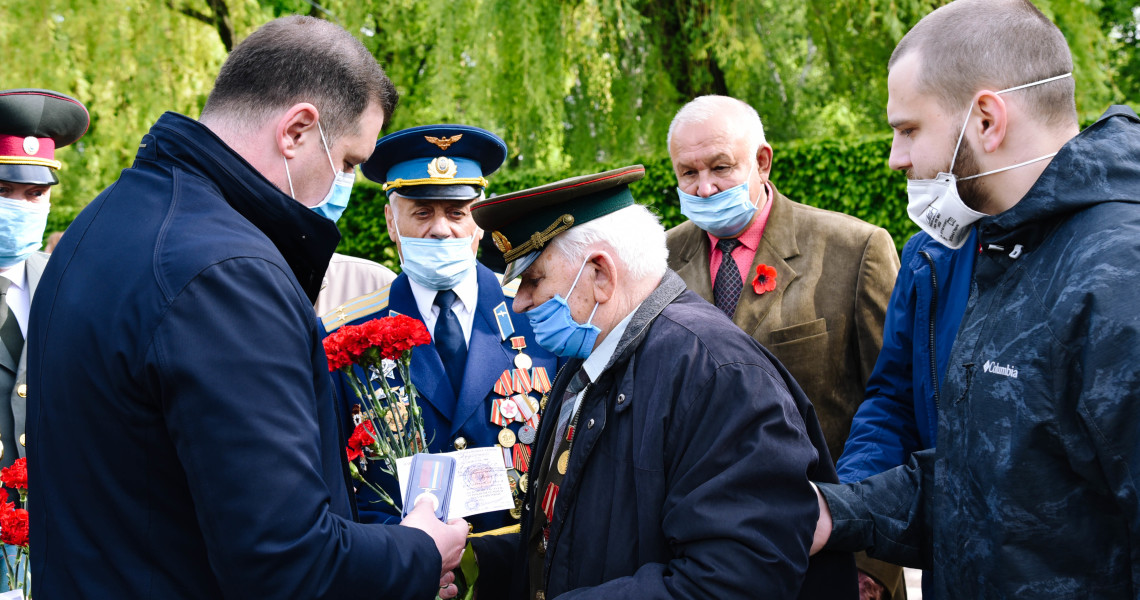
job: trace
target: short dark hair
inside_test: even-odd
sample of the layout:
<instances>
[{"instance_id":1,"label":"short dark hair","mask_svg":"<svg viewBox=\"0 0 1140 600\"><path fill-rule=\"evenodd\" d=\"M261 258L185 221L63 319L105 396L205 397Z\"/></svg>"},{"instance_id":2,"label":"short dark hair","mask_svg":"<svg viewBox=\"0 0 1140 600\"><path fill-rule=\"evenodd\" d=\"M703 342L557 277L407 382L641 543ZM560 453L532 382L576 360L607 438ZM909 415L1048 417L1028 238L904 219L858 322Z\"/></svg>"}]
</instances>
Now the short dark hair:
<instances>
[{"instance_id":1,"label":"short dark hair","mask_svg":"<svg viewBox=\"0 0 1140 600\"><path fill-rule=\"evenodd\" d=\"M224 114L244 123L264 118L269 112L286 108L300 102L311 102L320 112L321 124L329 143L346 133L355 131L361 115L372 102L378 104L389 121L398 101L398 92L377 61L361 43L340 26L321 19L305 16L289 16L276 19L262 26L238 45L223 64L201 116Z\"/></svg>"},{"instance_id":2,"label":"short dark hair","mask_svg":"<svg viewBox=\"0 0 1140 600\"><path fill-rule=\"evenodd\" d=\"M916 51L920 59L919 89L935 96L940 105L948 110L965 110L975 93L982 89L1001 90L1069 73L1073 70L1072 56L1064 36L1057 27L1028 0L957 0L928 14L904 36L895 49L888 64L889 68L906 55ZM1073 78L1066 78L1017 91L1031 113L1047 124L1058 125L1077 123Z\"/></svg>"}]
</instances>

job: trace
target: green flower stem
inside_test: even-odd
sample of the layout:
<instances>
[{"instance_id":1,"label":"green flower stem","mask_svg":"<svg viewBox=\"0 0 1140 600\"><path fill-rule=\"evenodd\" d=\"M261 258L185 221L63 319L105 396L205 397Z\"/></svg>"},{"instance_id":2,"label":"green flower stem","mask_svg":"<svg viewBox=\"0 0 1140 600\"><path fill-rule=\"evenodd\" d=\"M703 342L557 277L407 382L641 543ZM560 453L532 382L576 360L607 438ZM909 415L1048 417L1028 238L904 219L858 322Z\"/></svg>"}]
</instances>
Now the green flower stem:
<instances>
[{"instance_id":1,"label":"green flower stem","mask_svg":"<svg viewBox=\"0 0 1140 600\"><path fill-rule=\"evenodd\" d=\"M403 379L409 400L409 423L413 428L414 432L418 435L423 446L422 450L425 452L433 440L428 440L424 431L422 413L417 401L418 393L410 375L410 371L411 349L407 349L397 362L401 378Z\"/></svg>"},{"instance_id":2,"label":"green flower stem","mask_svg":"<svg viewBox=\"0 0 1140 600\"><path fill-rule=\"evenodd\" d=\"M10 589L14 585L16 577L16 573L7 552L8 548L7 544L0 544L0 549L3 553L7 571L7 580Z\"/></svg>"}]
</instances>

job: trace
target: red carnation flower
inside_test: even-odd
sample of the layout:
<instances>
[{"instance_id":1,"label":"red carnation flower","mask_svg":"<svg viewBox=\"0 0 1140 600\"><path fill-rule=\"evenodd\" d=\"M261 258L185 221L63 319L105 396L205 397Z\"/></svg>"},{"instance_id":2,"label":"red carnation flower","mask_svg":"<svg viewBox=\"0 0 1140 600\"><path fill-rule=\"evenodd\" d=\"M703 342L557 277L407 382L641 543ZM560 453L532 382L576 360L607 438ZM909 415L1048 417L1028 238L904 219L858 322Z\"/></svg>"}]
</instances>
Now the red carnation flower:
<instances>
[{"instance_id":1,"label":"red carnation flower","mask_svg":"<svg viewBox=\"0 0 1140 600\"><path fill-rule=\"evenodd\" d=\"M0 540L5 544L27 547L29 543L28 520L28 511L24 509L16 509L0 514Z\"/></svg>"},{"instance_id":2,"label":"red carnation flower","mask_svg":"<svg viewBox=\"0 0 1140 600\"><path fill-rule=\"evenodd\" d=\"M348 445L346 449L348 460L351 462L361 457L364 448L372 445L375 441L374 436L375 432L372 426L371 422L365 421L356 427L353 433L348 440Z\"/></svg>"},{"instance_id":3,"label":"red carnation flower","mask_svg":"<svg viewBox=\"0 0 1140 600\"><path fill-rule=\"evenodd\" d=\"M431 343L431 338L424 324L420 321L404 315L398 315L368 321L359 325L344 326L324 339L324 345L331 372L355 364L362 366L370 366L378 364L380 358L399 360L406 351L416 346Z\"/></svg>"},{"instance_id":4,"label":"red carnation flower","mask_svg":"<svg viewBox=\"0 0 1140 600\"><path fill-rule=\"evenodd\" d=\"M752 285L756 294L761 295L767 292L774 290L776 286L776 271L774 268L764 264L758 264L756 271L756 276L753 280Z\"/></svg>"},{"instance_id":5,"label":"red carnation flower","mask_svg":"<svg viewBox=\"0 0 1140 600\"><path fill-rule=\"evenodd\" d=\"M0 480L5 485L14 489L27 489L27 471L26 458L18 458L11 466L0 469Z\"/></svg>"}]
</instances>

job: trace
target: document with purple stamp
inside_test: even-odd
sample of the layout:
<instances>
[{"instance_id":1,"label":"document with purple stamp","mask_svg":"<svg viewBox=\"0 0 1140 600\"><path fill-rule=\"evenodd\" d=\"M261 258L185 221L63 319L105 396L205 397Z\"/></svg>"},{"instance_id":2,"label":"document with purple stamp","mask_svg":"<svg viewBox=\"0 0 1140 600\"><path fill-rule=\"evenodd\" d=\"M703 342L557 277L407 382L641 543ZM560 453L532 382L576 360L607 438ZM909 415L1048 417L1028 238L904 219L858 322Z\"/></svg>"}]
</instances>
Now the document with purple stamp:
<instances>
[{"instance_id":1,"label":"document with purple stamp","mask_svg":"<svg viewBox=\"0 0 1140 600\"><path fill-rule=\"evenodd\" d=\"M462 450L441 454L455 459L455 465L450 499L446 520L500 510L507 510L515 508L501 450L497 447L488 447ZM412 457L397 459L397 470L402 496L406 494Z\"/></svg>"}]
</instances>

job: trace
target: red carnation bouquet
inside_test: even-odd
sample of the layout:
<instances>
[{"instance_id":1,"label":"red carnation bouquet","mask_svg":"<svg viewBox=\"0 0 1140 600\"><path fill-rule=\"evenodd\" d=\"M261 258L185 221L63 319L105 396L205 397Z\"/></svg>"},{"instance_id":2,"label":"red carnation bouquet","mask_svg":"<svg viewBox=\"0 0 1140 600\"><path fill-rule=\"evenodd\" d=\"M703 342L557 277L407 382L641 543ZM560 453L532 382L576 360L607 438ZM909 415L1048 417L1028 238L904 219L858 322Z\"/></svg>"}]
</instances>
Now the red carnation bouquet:
<instances>
[{"instance_id":1,"label":"red carnation bouquet","mask_svg":"<svg viewBox=\"0 0 1140 600\"><path fill-rule=\"evenodd\" d=\"M396 477L396 460L425 451L430 442L425 436L421 409L417 402L417 392L410 376L411 351L414 347L430 343L431 337L422 321L403 315L395 315L341 328L324 339L324 344L330 371L341 370L364 410L353 414L356 427L349 439L346 450L353 479L365 484L387 503L397 509L401 506L383 489L364 479L361 472L367 469L370 462L376 462L384 472ZM395 390L387 380L397 369L404 386ZM368 376L362 378L357 374L361 371Z\"/></svg>"},{"instance_id":2,"label":"red carnation bouquet","mask_svg":"<svg viewBox=\"0 0 1140 600\"><path fill-rule=\"evenodd\" d=\"M16 503L6 501L8 491L3 491L0 497L0 540L4 557L9 589L21 591L24 599L30 598L31 590L30 574L28 570L29 562L29 524L28 511L23 507L27 505L27 467L26 458L19 458L11 466L0 469L0 480L5 488L16 490L19 494L18 508Z\"/></svg>"}]
</instances>

